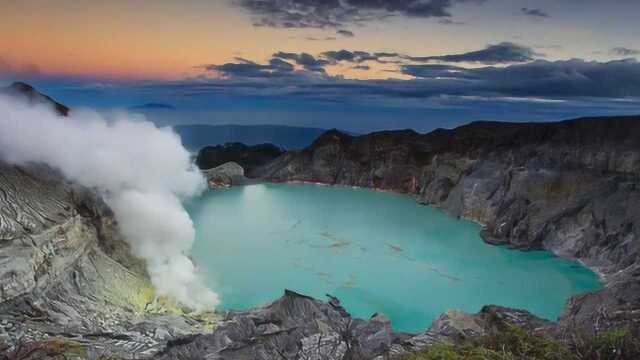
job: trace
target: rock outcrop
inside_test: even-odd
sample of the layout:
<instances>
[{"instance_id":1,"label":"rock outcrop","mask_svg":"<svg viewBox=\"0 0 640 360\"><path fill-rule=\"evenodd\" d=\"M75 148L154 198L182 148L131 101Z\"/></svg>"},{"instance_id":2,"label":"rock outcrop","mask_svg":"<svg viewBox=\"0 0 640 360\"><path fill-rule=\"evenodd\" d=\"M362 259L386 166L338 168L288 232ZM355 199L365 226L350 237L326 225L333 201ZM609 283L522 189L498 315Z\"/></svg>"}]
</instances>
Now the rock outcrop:
<instances>
[{"instance_id":1,"label":"rock outcrop","mask_svg":"<svg viewBox=\"0 0 640 360\"><path fill-rule=\"evenodd\" d=\"M285 289L285 294L273 303L246 311L228 313L224 322L212 334L194 336L171 342L157 359L183 359L268 360L275 359L372 360L399 359L412 352L440 342L456 343L462 340L494 333L512 326L522 326L528 330L544 332L552 331L553 323L539 319L527 312L495 306L486 306L477 314L467 314L457 311L448 312L436 320L429 331L416 335L393 332L388 318L375 314L369 320L353 319L334 297L329 296L330 301L325 303Z\"/></svg>"},{"instance_id":2,"label":"rock outcrop","mask_svg":"<svg viewBox=\"0 0 640 360\"><path fill-rule=\"evenodd\" d=\"M247 179L245 176L244 169L238 164L234 162L228 162L219 166L201 171L203 175L207 179L209 187L213 189L229 187L235 185L241 185L247 183Z\"/></svg>"},{"instance_id":3,"label":"rock outcrop","mask_svg":"<svg viewBox=\"0 0 640 360\"><path fill-rule=\"evenodd\" d=\"M577 296L571 299L561 320L563 325L591 332L629 326L637 329L640 323L640 220L640 132L640 116L603 119L582 119L553 123L511 123L477 122L451 130L437 130L428 134L405 131L382 132L356 137L333 130L326 133L304 150L287 153L253 172L254 176L274 182L299 181L376 188L412 194L418 201L440 207L455 216L471 219L484 225L482 236L488 242L524 250L547 249L560 256L579 260L602 274L607 287L594 293Z\"/></svg>"}]
</instances>

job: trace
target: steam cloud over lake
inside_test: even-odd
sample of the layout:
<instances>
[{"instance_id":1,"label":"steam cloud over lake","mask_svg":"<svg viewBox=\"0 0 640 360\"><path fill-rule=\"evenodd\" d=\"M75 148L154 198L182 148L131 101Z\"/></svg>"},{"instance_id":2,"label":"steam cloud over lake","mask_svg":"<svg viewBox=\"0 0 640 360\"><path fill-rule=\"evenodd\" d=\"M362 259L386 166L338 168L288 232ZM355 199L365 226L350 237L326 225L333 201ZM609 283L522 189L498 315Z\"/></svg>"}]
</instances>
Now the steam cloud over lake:
<instances>
[{"instance_id":1,"label":"steam cloud over lake","mask_svg":"<svg viewBox=\"0 0 640 360\"><path fill-rule=\"evenodd\" d=\"M0 155L5 161L16 164L43 163L60 170L68 179L88 187L97 189L114 212L123 234L134 250L135 254L146 261L149 275L158 295L167 295L196 310L213 309L219 302L217 294L203 284L193 263L188 257L195 235L193 224L180 200L199 194L205 187L205 182L199 171L192 164L189 153L182 145L179 137L169 128L159 128L142 117L121 113L109 118L90 110L73 111L69 117L61 117L46 105L30 105L12 98L0 96Z\"/></svg>"}]
</instances>

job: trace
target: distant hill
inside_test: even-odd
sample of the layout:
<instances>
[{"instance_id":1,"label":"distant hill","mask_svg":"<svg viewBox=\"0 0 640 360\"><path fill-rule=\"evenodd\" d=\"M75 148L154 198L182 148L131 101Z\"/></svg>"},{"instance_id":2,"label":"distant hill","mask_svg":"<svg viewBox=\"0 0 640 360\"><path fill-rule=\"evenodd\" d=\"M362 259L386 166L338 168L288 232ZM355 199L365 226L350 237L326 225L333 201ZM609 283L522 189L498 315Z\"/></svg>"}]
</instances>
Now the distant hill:
<instances>
[{"instance_id":1,"label":"distant hill","mask_svg":"<svg viewBox=\"0 0 640 360\"><path fill-rule=\"evenodd\" d=\"M22 82L15 82L9 86L4 88L0 88L0 94L4 94L25 99L29 104L49 104L53 106L58 114L63 116L67 116L70 109L66 106L57 102L50 97L41 93L30 85Z\"/></svg>"},{"instance_id":2,"label":"distant hill","mask_svg":"<svg viewBox=\"0 0 640 360\"><path fill-rule=\"evenodd\" d=\"M279 148L271 144L265 144L249 146L241 143L226 143L225 145L207 146L200 150L196 159L196 163L200 169L210 169L229 162L235 162L242 166L247 173L251 172L256 168L270 162L279 156L284 152Z\"/></svg>"},{"instance_id":3,"label":"distant hill","mask_svg":"<svg viewBox=\"0 0 640 360\"><path fill-rule=\"evenodd\" d=\"M326 129L272 125L179 125L174 127L175 131L181 136L184 146L191 151L196 151L208 145L220 145L233 142L239 142L248 145L256 145L270 143L287 150L296 149L301 149L308 146L318 137L326 131Z\"/></svg>"},{"instance_id":4,"label":"distant hill","mask_svg":"<svg viewBox=\"0 0 640 360\"><path fill-rule=\"evenodd\" d=\"M173 110L177 109L172 105L163 103L159 103L151 102L150 103L146 103L141 105L133 106L128 109L132 110Z\"/></svg>"}]
</instances>

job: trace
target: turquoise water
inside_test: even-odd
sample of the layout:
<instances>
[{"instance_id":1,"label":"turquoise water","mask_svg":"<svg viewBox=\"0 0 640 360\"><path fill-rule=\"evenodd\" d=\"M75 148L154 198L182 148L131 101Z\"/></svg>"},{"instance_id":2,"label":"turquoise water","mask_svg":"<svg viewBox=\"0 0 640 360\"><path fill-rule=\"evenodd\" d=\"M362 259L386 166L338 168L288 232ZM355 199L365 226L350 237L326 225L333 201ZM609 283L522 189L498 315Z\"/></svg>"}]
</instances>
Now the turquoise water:
<instances>
[{"instance_id":1,"label":"turquoise water","mask_svg":"<svg viewBox=\"0 0 640 360\"><path fill-rule=\"evenodd\" d=\"M206 275L208 284L220 294L225 308L244 309L274 300L287 288L321 299L327 294L337 296L352 315L366 319L376 312L389 315L395 330L414 332L424 330L443 311L454 308L476 313L486 303L526 309L541 317L553 319L558 316L569 296L600 287L595 273L577 263L561 259L543 251L521 252L484 244L479 236L480 227L472 222L455 219L434 208L417 204L411 197L398 194L358 189L305 185L262 184L208 192L188 206L198 232L192 254Z\"/></svg>"}]
</instances>

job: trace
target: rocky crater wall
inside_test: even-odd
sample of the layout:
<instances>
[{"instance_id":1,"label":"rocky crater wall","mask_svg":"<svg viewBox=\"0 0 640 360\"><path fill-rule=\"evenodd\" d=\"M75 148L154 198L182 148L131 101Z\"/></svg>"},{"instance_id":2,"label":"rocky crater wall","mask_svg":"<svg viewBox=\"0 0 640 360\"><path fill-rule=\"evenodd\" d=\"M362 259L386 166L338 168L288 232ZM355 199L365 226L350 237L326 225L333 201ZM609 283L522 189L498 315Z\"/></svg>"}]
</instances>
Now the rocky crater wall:
<instances>
[{"instance_id":1,"label":"rocky crater wall","mask_svg":"<svg viewBox=\"0 0 640 360\"><path fill-rule=\"evenodd\" d=\"M553 123L509 123L477 122L451 130L437 130L428 134L419 134L412 131L389 131L355 137L333 130L324 134L303 151L288 152L248 174L254 177L276 182L300 181L381 189L411 194L419 201L439 207L453 215L474 220L484 225L482 236L487 242L523 250L546 249L560 256L578 260L600 273L606 285L603 290L575 297L569 301L561 322L566 327L577 327L592 332L623 326L637 327L640 320L640 141L640 117L624 117L605 119L582 119Z\"/></svg>"}]
</instances>

